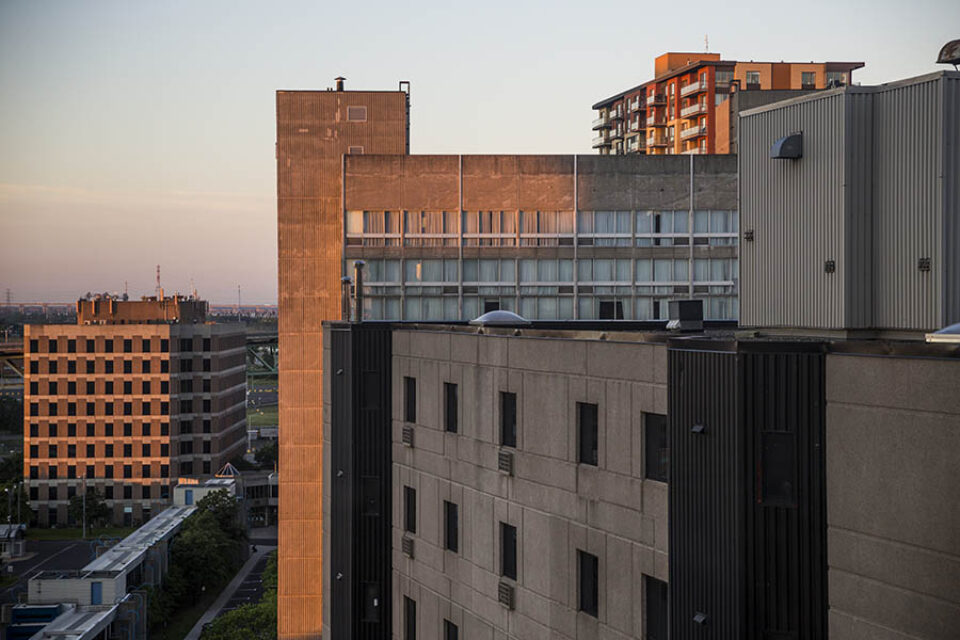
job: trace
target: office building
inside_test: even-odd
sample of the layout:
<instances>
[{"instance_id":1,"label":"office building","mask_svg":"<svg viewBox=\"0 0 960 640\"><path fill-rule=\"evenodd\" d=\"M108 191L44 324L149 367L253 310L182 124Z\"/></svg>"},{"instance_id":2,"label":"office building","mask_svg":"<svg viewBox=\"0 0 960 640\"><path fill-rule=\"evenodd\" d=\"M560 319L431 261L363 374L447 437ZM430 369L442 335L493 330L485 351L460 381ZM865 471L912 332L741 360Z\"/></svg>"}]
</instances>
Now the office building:
<instances>
[{"instance_id":1,"label":"office building","mask_svg":"<svg viewBox=\"0 0 960 640\"><path fill-rule=\"evenodd\" d=\"M210 476L232 458L243 453L245 442L245 337L241 327L205 323L206 302L179 297L130 301L107 299L82 300L77 303L77 325L29 325L25 326L24 474L29 487L31 505L41 525L74 524L68 508L71 499L90 486L101 492L110 507L113 523L129 525L145 521L171 502L171 487L179 477Z\"/></svg>"},{"instance_id":2,"label":"office building","mask_svg":"<svg viewBox=\"0 0 960 640\"><path fill-rule=\"evenodd\" d=\"M365 317L398 320L468 320L495 306L556 320L664 318L668 299L693 296L705 300L708 317L737 318L736 240L738 235L735 158L660 159L557 156L409 156L409 86L402 82L400 91L348 91L339 77L334 91L277 91L280 397L279 480L279 635L283 638L314 638L321 628L322 510L322 322L342 318L341 277L351 274L355 259L367 261Z\"/></svg>"},{"instance_id":3,"label":"office building","mask_svg":"<svg viewBox=\"0 0 960 640\"><path fill-rule=\"evenodd\" d=\"M833 86L852 84L852 71L865 65L861 62L768 62L723 60L719 54L670 52L656 57L654 78L594 104L598 116L593 122L593 146L603 155L646 154L647 155L736 153L735 127L738 110L761 104L782 100L798 92L810 92ZM729 98L741 90L755 95L735 101Z\"/></svg>"},{"instance_id":4,"label":"office building","mask_svg":"<svg viewBox=\"0 0 960 640\"><path fill-rule=\"evenodd\" d=\"M872 88L846 87L746 112L742 120L743 296L745 331L714 324L674 333L652 323L559 326L516 319L505 324L326 323L324 345L324 440L329 448L324 479L324 546L324 637L674 638L902 638L947 639L960 627L960 599L955 580L960 562L960 517L953 489L960 481L960 351L960 312L952 297L959 263L949 257L960 216L960 74L951 71ZM887 261L892 276L856 274L872 258ZM886 124L906 118L925 123L919 132ZM808 229L800 234L793 219L801 205ZM899 281L899 298L885 291L887 276ZM896 166L886 161L891 147L903 154Z\"/></svg>"}]
</instances>

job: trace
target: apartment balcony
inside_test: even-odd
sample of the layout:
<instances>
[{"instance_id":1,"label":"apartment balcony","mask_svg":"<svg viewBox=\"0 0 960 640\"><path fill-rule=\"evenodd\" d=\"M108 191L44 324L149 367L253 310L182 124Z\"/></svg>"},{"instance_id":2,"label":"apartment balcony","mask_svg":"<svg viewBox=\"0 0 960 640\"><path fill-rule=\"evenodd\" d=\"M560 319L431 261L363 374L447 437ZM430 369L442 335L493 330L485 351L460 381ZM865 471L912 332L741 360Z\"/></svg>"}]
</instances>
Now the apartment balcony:
<instances>
[{"instance_id":1,"label":"apartment balcony","mask_svg":"<svg viewBox=\"0 0 960 640\"><path fill-rule=\"evenodd\" d=\"M665 136L652 135L646 138L646 147L667 147L670 143Z\"/></svg>"},{"instance_id":2,"label":"apartment balcony","mask_svg":"<svg viewBox=\"0 0 960 640\"><path fill-rule=\"evenodd\" d=\"M610 139L605 135L599 135L601 136L594 137L592 141L592 147L595 148L610 147Z\"/></svg>"},{"instance_id":3,"label":"apartment balcony","mask_svg":"<svg viewBox=\"0 0 960 640\"><path fill-rule=\"evenodd\" d=\"M609 140L622 139L623 135L623 131L619 127L611 129L609 137L611 139Z\"/></svg>"},{"instance_id":4,"label":"apartment balcony","mask_svg":"<svg viewBox=\"0 0 960 640\"><path fill-rule=\"evenodd\" d=\"M592 129L596 130L610 127L610 120L605 116L603 115L593 120Z\"/></svg>"},{"instance_id":5,"label":"apartment balcony","mask_svg":"<svg viewBox=\"0 0 960 640\"><path fill-rule=\"evenodd\" d=\"M609 116L611 121L622 120L623 116L622 110L619 109L611 111Z\"/></svg>"},{"instance_id":6,"label":"apartment balcony","mask_svg":"<svg viewBox=\"0 0 960 640\"><path fill-rule=\"evenodd\" d=\"M649 127L665 127L667 123L666 118L663 114L649 115L646 120L646 125Z\"/></svg>"},{"instance_id":7,"label":"apartment balcony","mask_svg":"<svg viewBox=\"0 0 960 640\"><path fill-rule=\"evenodd\" d=\"M628 125L628 130L631 132L636 132L640 131L644 128L640 119L631 120Z\"/></svg>"},{"instance_id":8,"label":"apartment balcony","mask_svg":"<svg viewBox=\"0 0 960 640\"><path fill-rule=\"evenodd\" d=\"M707 90L707 83L704 81L697 81L699 82L692 83L685 86L680 89L680 96L685 97L693 95Z\"/></svg>"},{"instance_id":9,"label":"apartment balcony","mask_svg":"<svg viewBox=\"0 0 960 640\"><path fill-rule=\"evenodd\" d=\"M630 113L635 112L641 110L643 104L639 96L638 97L628 102L628 109Z\"/></svg>"},{"instance_id":10,"label":"apartment balcony","mask_svg":"<svg viewBox=\"0 0 960 640\"><path fill-rule=\"evenodd\" d=\"M703 136L705 136L707 132L707 128L704 124L703 126L694 126L680 131L680 140L687 140Z\"/></svg>"},{"instance_id":11,"label":"apartment balcony","mask_svg":"<svg viewBox=\"0 0 960 640\"><path fill-rule=\"evenodd\" d=\"M658 94L654 93L647 96L646 102L647 106L658 105L666 105L666 96L663 94Z\"/></svg>"},{"instance_id":12,"label":"apartment balcony","mask_svg":"<svg viewBox=\"0 0 960 640\"><path fill-rule=\"evenodd\" d=\"M700 155L706 153L697 148L693 148L691 149L685 150L681 152L684 155Z\"/></svg>"},{"instance_id":13,"label":"apartment balcony","mask_svg":"<svg viewBox=\"0 0 960 640\"><path fill-rule=\"evenodd\" d=\"M705 104L698 103L687 107L682 108L680 113L683 118L691 117L706 113L707 109Z\"/></svg>"}]
</instances>

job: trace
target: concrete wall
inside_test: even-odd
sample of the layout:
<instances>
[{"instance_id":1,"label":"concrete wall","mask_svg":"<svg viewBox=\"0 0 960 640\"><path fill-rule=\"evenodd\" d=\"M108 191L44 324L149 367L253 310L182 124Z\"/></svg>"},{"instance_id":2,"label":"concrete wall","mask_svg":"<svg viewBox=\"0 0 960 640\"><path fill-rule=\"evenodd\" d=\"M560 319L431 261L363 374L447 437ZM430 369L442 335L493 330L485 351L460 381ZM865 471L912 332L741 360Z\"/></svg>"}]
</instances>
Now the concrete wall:
<instances>
[{"instance_id":1,"label":"concrete wall","mask_svg":"<svg viewBox=\"0 0 960 640\"><path fill-rule=\"evenodd\" d=\"M861 639L905 640L916 638L943 640L957 637L960 621L960 463L960 363L944 359L829 355L827 359L827 477L830 640Z\"/></svg>"},{"instance_id":2,"label":"concrete wall","mask_svg":"<svg viewBox=\"0 0 960 640\"><path fill-rule=\"evenodd\" d=\"M523 337L501 337L448 332L397 330L394 335L393 392L394 435L393 521L394 525L394 635L402 634L404 595L417 601L419 639L441 638L444 618L456 623L465 638L623 638L644 636L643 575L667 581L667 485L643 479L643 412L667 413L666 349L663 345ZM497 602L500 567L499 524L501 520L518 528L518 573L515 610L511 611ZM517 442L514 477L497 471L500 390L517 393ZM577 464L576 402L599 404L599 466ZM577 611L577 549L599 557L599 618ZM412 448L401 444L404 375L417 378L417 420ZM414 560L402 554L404 485L417 490L417 528ZM459 433L445 433L442 414L444 381L459 384ZM446 551L443 542L443 503L446 499L459 505L459 553Z\"/></svg>"}]
</instances>

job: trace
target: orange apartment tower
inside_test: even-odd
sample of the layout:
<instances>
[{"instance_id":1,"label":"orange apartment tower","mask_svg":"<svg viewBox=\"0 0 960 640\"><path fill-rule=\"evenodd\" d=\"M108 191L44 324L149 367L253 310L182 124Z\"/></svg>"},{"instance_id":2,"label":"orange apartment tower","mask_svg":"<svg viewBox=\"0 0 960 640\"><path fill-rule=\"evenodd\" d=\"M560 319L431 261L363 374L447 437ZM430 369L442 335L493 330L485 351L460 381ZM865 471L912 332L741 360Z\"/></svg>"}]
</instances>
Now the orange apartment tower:
<instances>
[{"instance_id":1,"label":"orange apartment tower","mask_svg":"<svg viewBox=\"0 0 960 640\"><path fill-rule=\"evenodd\" d=\"M602 155L643 154L722 154L736 152L736 115L741 110L823 89L851 84L853 70L864 66L863 62L766 62L722 60L719 53L669 52L655 58L655 78L592 105L599 115L593 122L593 145Z\"/></svg>"},{"instance_id":2,"label":"orange apartment tower","mask_svg":"<svg viewBox=\"0 0 960 640\"><path fill-rule=\"evenodd\" d=\"M277 91L277 178L279 277L280 428L279 444L280 458L278 633L284 639L318 638L321 632L322 484L324 457L322 414L326 408L322 386L322 321L340 319L343 237L342 174L345 154L405 154L409 152L409 83L401 82L398 91L346 91L343 78L337 78L335 90Z\"/></svg>"},{"instance_id":3,"label":"orange apartment tower","mask_svg":"<svg viewBox=\"0 0 960 640\"><path fill-rule=\"evenodd\" d=\"M228 461L244 452L246 437L246 408L245 335L241 326L205 322L207 302L179 297L135 301L101 298L78 301L76 325L25 325L24 475L30 494L30 501L40 525L70 524L69 501L90 487L104 495L114 523L128 526L144 522L171 503L172 487L181 477L212 476Z\"/></svg>"}]
</instances>

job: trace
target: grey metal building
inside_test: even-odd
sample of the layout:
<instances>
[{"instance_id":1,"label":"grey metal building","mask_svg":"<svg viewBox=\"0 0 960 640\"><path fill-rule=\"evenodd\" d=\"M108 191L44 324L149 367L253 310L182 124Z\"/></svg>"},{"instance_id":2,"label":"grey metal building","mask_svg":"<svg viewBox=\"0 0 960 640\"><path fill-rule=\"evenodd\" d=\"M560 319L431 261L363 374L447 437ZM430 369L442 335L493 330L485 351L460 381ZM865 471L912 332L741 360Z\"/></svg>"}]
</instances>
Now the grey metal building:
<instances>
[{"instance_id":1,"label":"grey metal building","mask_svg":"<svg viewBox=\"0 0 960 640\"><path fill-rule=\"evenodd\" d=\"M849 86L745 111L740 118L741 270L741 324L745 326L800 327L807 329L904 331L936 329L960 321L960 124L960 73L941 72L880 86ZM802 137L802 156L794 159L771 159L770 148L777 140L795 132Z\"/></svg>"}]
</instances>

